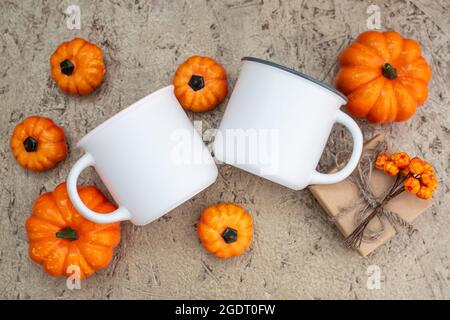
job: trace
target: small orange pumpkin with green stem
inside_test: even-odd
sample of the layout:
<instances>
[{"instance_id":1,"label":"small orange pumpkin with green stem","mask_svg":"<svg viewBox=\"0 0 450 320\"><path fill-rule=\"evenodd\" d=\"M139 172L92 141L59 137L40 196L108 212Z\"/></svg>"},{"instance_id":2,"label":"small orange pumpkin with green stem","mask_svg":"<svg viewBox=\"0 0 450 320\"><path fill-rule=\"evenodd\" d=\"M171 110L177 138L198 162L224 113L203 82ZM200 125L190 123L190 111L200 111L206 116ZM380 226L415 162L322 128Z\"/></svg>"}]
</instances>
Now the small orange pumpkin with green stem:
<instances>
[{"instance_id":1,"label":"small orange pumpkin with green stem","mask_svg":"<svg viewBox=\"0 0 450 320\"><path fill-rule=\"evenodd\" d=\"M422 55L420 45L414 40L404 38L395 31L380 32L376 31L367 31L359 35L356 40L341 53L338 63L340 68L336 80L336 87L346 95L348 99L347 107L351 114L358 117L366 117L370 122L379 123L408 120L415 112L418 106L424 103L428 95L428 84L432 75L431 69Z\"/></svg>"},{"instance_id":2,"label":"small orange pumpkin with green stem","mask_svg":"<svg viewBox=\"0 0 450 320\"><path fill-rule=\"evenodd\" d=\"M120 223L98 224L90 221L81 216L73 206L68 196L66 184L62 183L56 187L54 191L43 194L34 203L31 216L26 220L26 229L29 241L29 254L33 261L42 265L45 271L52 276L70 276L77 267L81 279L91 275L97 270L104 268L111 262L114 249L120 242ZM79 187L79 196L87 207L99 213L109 213L116 209L97 188L91 186Z\"/></svg>"}]
</instances>

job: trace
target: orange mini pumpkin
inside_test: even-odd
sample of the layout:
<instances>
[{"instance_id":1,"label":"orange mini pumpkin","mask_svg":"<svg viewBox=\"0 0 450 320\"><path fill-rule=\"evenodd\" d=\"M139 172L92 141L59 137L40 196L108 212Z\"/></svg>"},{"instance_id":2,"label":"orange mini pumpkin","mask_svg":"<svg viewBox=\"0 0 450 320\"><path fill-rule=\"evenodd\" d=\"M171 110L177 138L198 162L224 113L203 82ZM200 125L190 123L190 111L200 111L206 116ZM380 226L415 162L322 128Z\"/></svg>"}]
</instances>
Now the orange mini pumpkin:
<instances>
[{"instance_id":1,"label":"orange mini pumpkin","mask_svg":"<svg viewBox=\"0 0 450 320\"><path fill-rule=\"evenodd\" d=\"M418 106L424 103L428 95L428 83L433 73L426 61L422 56L420 46L415 40L403 38L398 32L390 31L384 32L368 31L359 35L355 41L340 54L339 63L340 68L336 81L336 87L348 97L347 107L354 116L361 117L367 117L370 122L378 123L408 120L415 113Z\"/></svg>"},{"instance_id":2,"label":"orange mini pumpkin","mask_svg":"<svg viewBox=\"0 0 450 320\"><path fill-rule=\"evenodd\" d=\"M223 259L239 255L247 249L252 241L253 233L252 216L238 205L232 204L217 204L219 205L210 206L205 209L198 224L198 236L204 248L209 252L213 254L217 257Z\"/></svg>"},{"instance_id":3,"label":"orange mini pumpkin","mask_svg":"<svg viewBox=\"0 0 450 320\"><path fill-rule=\"evenodd\" d=\"M106 70L101 49L94 44L80 38L76 38L72 40L61 44L52 55L50 59L51 69L51 77L57 84L60 89L64 92L75 95L84 95L89 93L99 87L103 80Z\"/></svg>"},{"instance_id":4,"label":"orange mini pumpkin","mask_svg":"<svg viewBox=\"0 0 450 320\"><path fill-rule=\"evenodd\" d=\"M64 131L49 118L34 116L30 116L16 126L10 140L10 145L14 156L20 165L34 171L43 171L54 167L59 162L65 159L67 152L67 147L65 141Z\"/></svg>"},{"instance_id":5,"label":"orange mini pumpkin","mask_svg":"<svg viewBox=\"0 0 450 320\"><path fill-rule=\"evenodd\" d=\"M205 112L213 109L226 98L228 90L227 76L225 69L213 59L208 57L193 56L180 65L177 70L173 79L173 83L176 96L183 108L195 112Z\"/></svg>"},{"instance_id":6,"label":"orange mini pumpkin","mask_svg":"<svg viewBox=\"0 0 450 320\"><path fill-rule=\"evenodd\" d=\"M80 279L91 275L97 270L106 267L111 262L114 248L120 243L120 223L97 224L86 219L77 212L69 199L65 183L60 183L53 192L42 194L34 204L31 215L26 222L26 229L29 240L29 254L33 261L42 265L46 272L53 276L69 276L79 270ZM87 207L97 212L104 213L113 212L115 208L98 189L92 186L79 187L80 197Z\"/></svg>"}]
</instances>

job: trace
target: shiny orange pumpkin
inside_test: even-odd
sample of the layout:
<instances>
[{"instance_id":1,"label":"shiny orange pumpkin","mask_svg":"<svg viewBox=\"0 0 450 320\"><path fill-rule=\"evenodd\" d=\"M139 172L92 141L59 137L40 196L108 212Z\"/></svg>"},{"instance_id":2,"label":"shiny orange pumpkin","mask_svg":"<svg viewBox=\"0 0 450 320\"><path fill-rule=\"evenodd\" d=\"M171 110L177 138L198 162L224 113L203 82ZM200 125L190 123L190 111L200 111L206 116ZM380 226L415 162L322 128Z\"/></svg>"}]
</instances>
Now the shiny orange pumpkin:
<instances>
[{"instance_id":1,"label":"shiny orange pumpkin","mask_svg":"<svg viewBox=\"0 0 450 320\"><path fill-rule=\"evenodd\" d=\"M217 257L223 259L239 255L245 251L251 245L253 234L253 224L251 215L238 205L229 203L231 204L220 204L207 207L204 211L199 222L197 231L200 241L205 249Z\"/></svg>"},{"instance_id":2,"label":"shiny orange pumpkin","mask_svg":"<svg viewBox=\"0 0 450 320\"><path fill-rule=\"evenodd\" d=\"M353 43L342 52L339 59L340 68L336 81L336 87L348 97L347 107L354 116L361 117L367 117L370 122L379 123L408 120L415 112L418 106L424 103L428 95L428 83L432 75L432 71L421 53L420 45L414 40L404 38L395 31L380 32L376 31L368 31L359 35Z\"/></svg>"},{"instance_id":3,"label":"shiny orange pumpkin","mask_svg":"<svg viewBox=\"0 0 450 320\"><path fill-rule=\"evenodd\" d=\"M174 90L176 96L183 108L195 112L205 112L213 109L226 98L228 90L227 76L225 69L213 59L208 57L193 56L180 65L177 70L173 79Z\"/></svg>"},{"instance_id":4,"label":"shiny orange pumpkin","mask_svg":"<svg viewBox=\"0 0 450 320\"><path fill-rule=\"evenodd\" d=\"M91 275L97 270L106 267L111 262L114 248L120 243L120 223L98 224L85 219L75 209L69 199L65 183L60 183L53 192L45 193L37 199L33 207L31 216L26 220L26 229L29 240L29 254L33 261L42 265L46 272L53 276L69 276L78 269L81 279ZM99 213L108 213L116 209L98 189L92 186L79 187L80 197L87 207Z\"/></svg>"},{"instance_id":5,"label":"shiny orange pumpkin","mask_svg":"<svg viewBox=\"0 0 450 320\"><path fill-rule=\"evenodd\" d=\"M101 49L94 44L80 38L76 38L72 40L61 44L52 55L50 59L51 69L51 77L57 84L60 89L64 92L75 95L84 95L89 93L99 87L103 80L106 70Z\"/></svg>"},{"instance_id":6,"label":"shiny orange pumpkin","mask_svg":"<svg viewBox=\"0 0 450 320\"><path fill-rule=\"evenodd\" d=\"M30 116L16 126L10 140L10 145L12 153L20 165L33 171L43 171L54 167L59 162L65 159L67 152L67 147L65 141L64 131L49 118L34 116Z\"/></svg>"}]
</instances>

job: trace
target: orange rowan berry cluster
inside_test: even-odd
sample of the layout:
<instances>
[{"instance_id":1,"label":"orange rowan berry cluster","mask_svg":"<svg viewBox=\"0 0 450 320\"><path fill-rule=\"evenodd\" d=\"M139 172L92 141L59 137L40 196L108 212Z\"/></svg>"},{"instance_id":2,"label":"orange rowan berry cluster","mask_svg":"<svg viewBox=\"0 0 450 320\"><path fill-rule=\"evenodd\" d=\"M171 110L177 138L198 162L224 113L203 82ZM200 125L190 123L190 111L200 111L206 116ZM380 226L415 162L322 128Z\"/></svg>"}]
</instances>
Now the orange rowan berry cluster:
<instances>
[{"instance_id":1,"label":"orange rowan berry cluster","mask_svg":"<svg viewBox=\"0 0 450 320\"><path fill-rule=\"evenodd\" d=\"M404 177L403 185L405 190L413 194L422 199L430 199L432 196L438 185L436 175L433 167L427 162L417 157L411 158L406 152L397 152L389 156L384 153L379 154L374 165L377 169L381 170L390 175L395 176L399 174Z\"/></svg>"},{"instance_id":2,"label":"orange rowan berry cluster","mask_svg":"<svg viewBox=\"0 0 450 320\"><path fill-rule=\"evenodd\" d=\"M413 194L422 199L430 199L438 185L435 171L431 165L418 157L411 158L406 152L398 152L390 155L383 153L379 154L375 162L375 167L392 176L396 177L395 181L383 199L372 211L354 230L345 240L346 245L354 248L360 246L363 238L365 229L372 219L378 215L386 204L392 199L406 191Z\"/></svg>"}]
</instances>

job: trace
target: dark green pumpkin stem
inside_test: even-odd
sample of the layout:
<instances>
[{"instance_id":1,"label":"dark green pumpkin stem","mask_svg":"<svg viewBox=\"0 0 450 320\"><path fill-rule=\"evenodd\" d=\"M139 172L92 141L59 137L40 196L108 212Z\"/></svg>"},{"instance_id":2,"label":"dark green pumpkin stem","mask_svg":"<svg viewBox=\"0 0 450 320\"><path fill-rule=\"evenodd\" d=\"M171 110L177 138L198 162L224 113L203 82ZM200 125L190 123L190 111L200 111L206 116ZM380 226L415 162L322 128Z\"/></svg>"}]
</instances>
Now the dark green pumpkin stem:
<instances>
[{"instance_id":1,"label":"dark green pumpkin stem","mask_svg":"<svg viewBox=\"0 0 450 320\"><path fill-rule=\"evenodd\" d=\"M221 235L224 241L229 244L229 243L233 243L233 242L237 241L237 235L238 237L237 230L236 230L232 228L227 227Z\"/></svg>"},{"instance_id":2,"label":"dark green pumpkin stem","mask_svg":"<svg viewBox=\"0 0 450 320\"><path fill-rule=\"evenodd\" d=\"M32 136L28 136L23 142L24 147L27 152L36 152L38 148L38 141L34 138Z\"/></svg>"},{"instance_id":3,"label":"dark green pumpkin stem","mask_svg":"<svg viewBox=\"0 0 450 320\"><path fill-rule=\"evenodd\" d=\"M202 76L196 75L192 75L189 81L188 85L195 91L197 91L203 89L205 85L204 79Z\"/></svg>"},{"instance_id":4,"label":"dark green pumpkin stem","mask_svg":"<svg viewBox=\"0 0 450 320\"><path fill-rule=\"evenodd\" d=\"M65 227L58 232L56 233L56 237L59 238L66 239L70 241L73 241L78 239L78 232L70 227Z\"/></svg>"},{"instance_id":5,"label":"dark green pumpkin stem","mask_svg":"<svg viewBox=\"0 0 450 320\"><path fill-rule=\"evenodd\" d=\"M387 78L391 80L397 78L397 72L396 70L391 64L387 63L381 68L382 70L382 74Z\"/></svg>"},{"instance_id":6,"label":"dark green pumpkin stem","mask_svg":"<svg viewBox=\"0 0 450 320\"><path fill-rule=\"evenodd\" d=\"M60 69L62 73L69 76L72 75L73 72L75 67L71 60L66 59L60 63Z\"/></svg>"}]
</instances>

